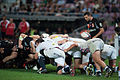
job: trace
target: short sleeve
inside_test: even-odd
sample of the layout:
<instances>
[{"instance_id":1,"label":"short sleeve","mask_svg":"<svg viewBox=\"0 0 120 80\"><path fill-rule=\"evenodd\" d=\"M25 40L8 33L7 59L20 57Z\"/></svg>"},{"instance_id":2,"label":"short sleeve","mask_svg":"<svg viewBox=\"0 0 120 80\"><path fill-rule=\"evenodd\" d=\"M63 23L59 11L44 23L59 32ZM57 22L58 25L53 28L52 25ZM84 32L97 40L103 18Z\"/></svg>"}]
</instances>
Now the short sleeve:
<instances>
[{"instance_id":1,"label":"short sleeve","mask_svg":"<svg viewBox=\"0 0 120 80\"><path fill-rule=\"evenodd\" d=\"M27 21L26 23L27 27L30 27L30 25Z\"/></svg>"}]
</instances>

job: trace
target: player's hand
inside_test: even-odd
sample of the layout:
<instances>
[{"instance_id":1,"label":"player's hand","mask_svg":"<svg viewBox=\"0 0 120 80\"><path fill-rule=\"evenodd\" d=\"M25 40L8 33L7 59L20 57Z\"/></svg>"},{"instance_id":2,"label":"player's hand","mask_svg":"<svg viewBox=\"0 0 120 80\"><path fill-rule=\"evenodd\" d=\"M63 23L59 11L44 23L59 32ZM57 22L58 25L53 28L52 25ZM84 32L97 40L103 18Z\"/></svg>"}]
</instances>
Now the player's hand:
<instances>
[{"instance_id":1,"label":"player's hand","mask_svg":"<svg viewBox=\"0 0 120 80\"><path fill-rule=\"evenodd\" d=\"M97 37L95 36L93 37L92 38L92 39Z\"/></svg>"},{"instance_id":2,"label":"player's hand","mask_svg":"<svg viewBox=\"0 0 120 80\"><path fill-rule=\"evenodd\" d=\"M64 52L67 52L67 49L64 49Z\"/></svg>"}]
</instances>

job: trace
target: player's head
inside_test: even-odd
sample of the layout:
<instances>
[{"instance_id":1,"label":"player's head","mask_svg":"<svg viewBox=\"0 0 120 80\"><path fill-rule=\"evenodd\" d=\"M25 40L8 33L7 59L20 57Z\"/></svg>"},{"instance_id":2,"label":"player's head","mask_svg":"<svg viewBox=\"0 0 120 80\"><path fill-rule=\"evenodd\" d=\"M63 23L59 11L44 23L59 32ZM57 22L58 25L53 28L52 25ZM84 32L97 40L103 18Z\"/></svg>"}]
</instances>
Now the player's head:
<instances>
[{"instance_id":1,"label":"player's head","mask_svg":"<svg viewBox=\"0 0 120 80\"><path fill-rule=\"evenodd\" d=\"M92 16L93 15L89 12L85 12L84 15L84 17L86 21L90 21Z\"/></svg>"},{"instance_id":2,"label":"player's head","mask_svg":"<svg viewBox=\"0 0 120 80\"><path fill-rule=\"evenodd\" d=\"M44 32L41 36L42 38L46 38L49 37L49 34L45 33Z\"/></svg>"},{"instance_id":3,"label":"player's head","mask_svg":"<svg viewBox=\"0 0 120 80\"><path fill-rule=\"evenodd\" d=\"M37 45L42 42L44 42L44 41L41 37L35 41L36 46Z\"/></svg>"}]
</instances>

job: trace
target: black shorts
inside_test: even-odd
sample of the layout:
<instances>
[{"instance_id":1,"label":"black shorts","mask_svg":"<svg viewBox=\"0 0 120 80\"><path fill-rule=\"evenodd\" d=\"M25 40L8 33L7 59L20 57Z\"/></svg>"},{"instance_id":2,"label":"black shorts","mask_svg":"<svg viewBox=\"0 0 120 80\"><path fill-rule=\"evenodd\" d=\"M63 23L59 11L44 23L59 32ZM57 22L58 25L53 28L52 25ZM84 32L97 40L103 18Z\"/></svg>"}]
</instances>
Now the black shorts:
<instances>
[{"instance_id":1,"label":"black shorts","mask_svg":"<svg viewBox=\"0 0 120 80\"><path fill-rule=\"evenodd\" d=\"M12 49L4 48L4 55L3 53L4 57L9 56L11 55L12 51Z\"/></svg>"},{"instance_id":2,"label":"black shorts","mask_svg":"<svg viewBox=\"0 0 120 80\"><path fill-rule=\"evenodd\" d=\"M18 54L23 56L23 58L28 58L29 53L30 54L35 54L33 53L32 53L29 51L22 49L18 49Z\"/></svg>"}]
</instances>

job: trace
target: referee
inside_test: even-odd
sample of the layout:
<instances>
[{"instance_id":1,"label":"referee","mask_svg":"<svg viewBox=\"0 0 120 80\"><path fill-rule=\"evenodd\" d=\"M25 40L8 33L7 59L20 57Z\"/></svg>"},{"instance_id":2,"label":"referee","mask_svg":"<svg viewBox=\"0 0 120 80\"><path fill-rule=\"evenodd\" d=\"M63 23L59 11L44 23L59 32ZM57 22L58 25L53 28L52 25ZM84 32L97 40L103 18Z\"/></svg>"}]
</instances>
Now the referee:
<instances>
[{"instance_id":1,"label":"referee","mask_svg":"<svg viewBox=\"0 0 120 80\"><path fill-rule=\"evenodd\" d=\"M95 18L94 18L90 12L85 12L84 15L84 17L87 22L87 27L88 31L90 31L91 38L101 38L102 40L102 34L104 31L104 29L101 25L100 27L100 22Z\"/></svg>"}]
</instances>

